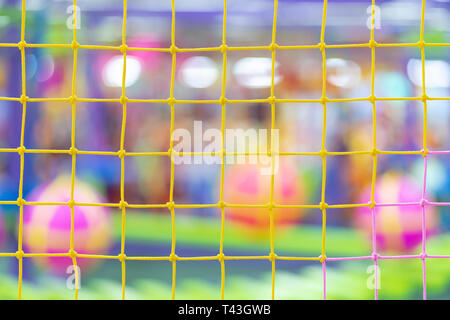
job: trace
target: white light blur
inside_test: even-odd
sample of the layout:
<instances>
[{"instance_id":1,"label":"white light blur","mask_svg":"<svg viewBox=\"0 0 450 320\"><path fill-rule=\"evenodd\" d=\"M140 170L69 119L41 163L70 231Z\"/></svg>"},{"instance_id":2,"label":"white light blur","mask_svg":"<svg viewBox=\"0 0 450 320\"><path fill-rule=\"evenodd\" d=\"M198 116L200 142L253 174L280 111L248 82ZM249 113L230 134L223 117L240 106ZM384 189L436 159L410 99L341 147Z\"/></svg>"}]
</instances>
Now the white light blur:
<instances>
[{"instance_id":1,"label":"white light blur","mask_svg":"<svg viewBox=\"0 0 450 320\"><path fill-rule=\"evenodd\" d=\"M42 82L46 81L50 79L54 73L55 68L55 64L53 59L52 56L47 55L42 57L41 56L40 62L39 71L36 76L37 80L41 82Z\"/></svg>"},{"instance_id":2,"label":"white light blur","mask_svg":"<svg viewBox=\"0 0 450 320\"><path fill-rule=\"evenodd\" d=\"M332 58L326 60L327 74L327 80L332 84L338 87L349 88L356 86L360 82L361 78L361 69L359 65L354 61L346 60L338 58Z\"/></svg>"},{"instance_id":3,"label":"white light blur","mask_svg":"<svg viewBox=\"0 0 450 320\"><path fill-rule=\"evenodd\" d=\"M203 56L196 56L188 59L182 64L180 72L181 78L186 85L195 88L206 88L212 85L217 79L218 75L218 71L216 65L213 60L207 57Z\"/></svg>"},{"instance_id":4,"label":"white light blur","mask_svg":"<svg viewBox=\"0 0 450 320\"><path fill-rule=\"evenodd\" d=\"M123 65L123 56L119 55L111 58L106 64L103 69L102 76L104 82L106 86L113 87L122 87ZM140 62L137 58L130 56L126 56L126 68L125 87L128 87L136 83L141 73L142 68Z\"/></svg>"},{"instance_id":5,"label":"white light blur","mask_svg":"<svg viewBox=\"0 0 450 320\"><path fill-rule=\"evenodd\" d=\"M238 83L243 86L251 88L263 88L271 86L272 60L273 59L261 57L247 57L243 58L236 63L233 69L234 76L236 77ZM274 85L278 83L281 79L281 77L277 71L278 63L275 61Z\"/></svg>"},{"instance_id":6,"label":"white light blur","mask_svg":"<svg viewBox=\"0 0 450 320\"><path fill-rule=\"evenodd\" d=\"M444 88L450 86L450 68L449 64L445 61L441 60L425 60L425 86L429 88ZM407 64L407 74L409 79L417 86L422 87L422 61L419 59L410 59Z\"/></svg>"}]
</instances>

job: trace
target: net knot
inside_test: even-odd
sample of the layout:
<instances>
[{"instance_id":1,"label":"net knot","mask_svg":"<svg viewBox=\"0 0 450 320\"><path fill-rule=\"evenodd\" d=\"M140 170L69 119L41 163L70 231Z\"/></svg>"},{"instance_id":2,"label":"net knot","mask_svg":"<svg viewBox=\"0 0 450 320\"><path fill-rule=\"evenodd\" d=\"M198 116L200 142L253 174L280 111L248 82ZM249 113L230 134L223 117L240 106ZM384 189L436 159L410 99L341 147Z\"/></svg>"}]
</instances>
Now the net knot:
<instances>
[{"instance_id":1,"label":"net knot","mask_svg":"<svg viewBox=\"0 0 450 320\"><path fill-rule=\"evenodd\" d=\"M320 255L319 257L319 261L322 263L326 261L327 257L326 255Z\"/></svg>"},{"instance_id":2,"label":"net knot","mask_svg":"<svg viewBox=\"0 0 450 320\"><path fill-rule=\"evenodd\" d=\"M376 99L376 96L375 95L371 95L368 99L372 104L375 103Z\"/></svg>"},{"instance_id":3,"label":"net knot","mask_svg":"<svg viewBox=\"0 0 450 320\"><path fill-rule=\"evenodd\" d=\"M128 101L128 97L124 96L121 96L120 101L121 104L126 104Z\"/></svg>"},{"instance_id":4,"label":"net knot","mask_svg":"<svg viewBox=\"0 0 450 320\"><path fill-rule=\"evenodd\" d=\"M273 252L269 254L269 259L272 263L273 262L279 257L274 253Z\"/></svg>"},{"instance_id":5,"label":"net knot","mask_svg":"<svg viewBox=\"0 0 450 320\"><path fill-rule=\"evenodd\" d=\"M218 208L221 209L225 208L226 205L224 201L219 201L218 204Z\"/></svg>"},{"instance_id":6,"label":"net knot","mask_svg":"<svg viewBox=\"0 0 450 320\"><path fill-rule=\"evenodd\" d=\"M119 48L122 54L125 54L128 48L129 47L125 44L122 44Z\"/></svg>"},{"instance_id":7,"label":"net knot","mask_svg":"<svg viewBox=\"0 0 450 320\"><path fill-rule=\"evenodd\" d=\"M223 96L221 98L220 96L219 102L222 106L223 105L227 103L228 101L228 99Z\"/></svg>"},{"instance_id":8,"label":"net knot","mask_svg":"<svg viewBox=\"0 0 450 320\"><path fill-rule=\"evenodd\" d=\"M425 157L427 156L429 151L427 150L429 149L425 148L421 150L421 154L424 158Z\"/></svg>"},{"instance_id":9,"label":"net knot","mask_svg":"<svg viewBox=\"0 0 450 320\"><path fill-rule=\"evenodd\" d=\"M77 256L77 252L75 250L71 249L69 251L69 256L72 258L76 258Z\"/></svg>"},{"instance_id":10,"label":"net knot","mask_svg":"<svg viewBox=\"0 0 450 320\"><path fill-rule=\"evenodd\" d=\"M228 49L228 46L226 44L222 44L219 48L221 52L221 53L225 54Z\"/></svg>"},{"instance_id":11,"label":"net knot","mask_svg":"<svg viewBox=\"0 0 450 320\"><path fill-rule=\"evenodd\" d=\"M69 97L69 101L73 104L77 101L77 96L75 95L71 95L73 96Z\"/></svg>"},{"instance_id":12,"label":"net knot","mask_svg":"<svg viewBox=\"0 0 450 320\"><path fill-rule=\"evenodd\" d=\"M426 94L422 94L420 100L425 103L429 98Z\"/></svg>"},{"instance_id":13,"label":"net knot","mask_svg":"<svg viewBox=\"0 0 450 320\"><path fill-rule=\"evenodd\" d=\"M419 256L421 260L425 260L428 256L426 252L424 252L419 255Z\"/></svg>"},{"instance_id":14,"label":"net knot","mask_svg":"<svg viewBox=\"0 0 450 320\"><path fill-rule=\"evenodd\" d=\"M320 103L323 104L324 104L330 100L325 96L323 96L322 98L321 96Z\"/></svg>"},{"instance_id":15,"label":"net knot","mask_svg":"<svg viewBox=\"0 0 450 320\"><path fill-rule=\"evenodd\" d=\"M180 152L175 149L172 148L168 150L168 153L171 158L172 159L176 159L174 158L178 156L181 157L183 156L183 151Z\"/></svg>"},{"instance_id":16,"label":"net knot","mask_svg":"<svg viewBox=\"0 0 450 320\"><path fill-rule=\"evenodd\" d=\"M122 200L119 202L119 209L122 210L128 206L128 203L126 201Z\"/></svg>"},{"instance_id":17,"label":"net knot","mask_svg":"<svg viewBox=\"0 0 450 320\"><path fill-rule=\"evenodd\" d=\"M275 103L276 99L276 97L275 96L271 96L267 98L268 102L268 103L273 104Z\"/></svg>"},{"instance_id":18,"label":"net knot","mask_svg":"<svg viewBox=\"0 0 450 320\"><path fill-rule=\"evenodd\" d=\"M173 44L171 45L169 50L172 55L179 51L179 49Z\"/></svg>"},{"instance_id":19,"label":"net knot","mask_svg":"<svg viewBox=\"0 0 450 320\"><path fill-rule=\"evenodd\" d=\"M26 41L22 40L23 41L18 42L18 46L19 50L23 50L27 45Z\"/></svg>"},{"instance_id":20,"label":"net knot","mask_svg":"<svg viewBox=\"0 0 450 320\"><path fill-rule=\"evenodd\" d=\"M24 252L21 250L17 250L15 254L17 259L22 259L24 255Z\"/></svg>"},{"instance_id":21,"label":"net knot","mask_svg":"<svg viewBox=\"0 0 450 320\"><path fill-rule=\"evenodd\" d=\"M178 260L178 257L175 253L171 253L169 257L169 261L174 262L177 260Z\"/></svg>"},{"instance_id":22,"label":"net knot","mask_svg":"<svg viewBox=\"0 0 450 320\"><path fill-rule=\"evenodd\" d=\"M68 201L67 205L72 209L73 209L75 205L75 201L73 200L69 200L71 201Z\"/></svg>"},{"instance_id":23,"label":"net knot","mask_svg":"<svg viewBox=\"0 0 450 320\"><path fill-rule=\"evenodd\" d=\"M371 155L374 156L375 156L379 153L378 152L377 148L374 147L371 151Z\"/></svg>"},{"instance_id":24,"label":"net knot","mask_svg":"<svg viewBox=\"0 0 450 320\"><path fill-rule=\"evenodd\" d=\"M327 154L327 150L325 149L323 149L319 151L319 155L321 158L325 158Z\"/></svg>"},{"instance_id":25,"label":"net knot","mask_svg":"<svg viewBox=\"0 0 450 320\"><path fill-rule=\"evenodd\" d=\"M372 255L372 260L376 262L376 260L377 262L380 256L380 255L375 252L373 252Z\"/></svg>"},{"instance_id":26,"label":"net knot","mask_svg":"<svg viewBox=\"0 0 450 320\"><path fill-rule=\"evenodd\" d=\"M21 146L17 148L17 151L21 156L25 153L26 149L24 146Z\"/></svg>"},{"instance_id":27,"label":"net knot","mask_svg":"<svg viewBox=\"0 0 450 320\"><path fill-rule=\"evenodd\" d=\"M326 46L324 42L322 42L318 44L318 47L320 51L324 51Z\"/></svg>"},{"instance_id":28,"label":"net knot","mask_svg":"<svg viewBox=\"0 0 450 320\"><path fill-rule=\"evenodd\" d=\"M327 207L328 209L328 204L324 202L320 202L319 207L322 211L326 209Z\"/></svg>"},{"instance_id":29,"label":"net knot","mask_svg":"<svg viewBox=\"0 0 450 320\"><path fill-rule=\"evenodd\" d=\"M167 99L167 103L172 106L173 105L176 103L176 99L172 97Z\"/></svg>"},{"instance_id":30,"label":"net knot","mask_svg":"<svg viewBox=\"0 0 450 320\"><path fill-rule=\"evenodd\" d=\"M269 50L273 52L274 51L279 48L278 44L274 43L271 43L269 47Z\"/></svg>"},{"instance_id":31,"label":"net knot","mask_svg":"<svg viewBox=\"0 0 450 320\"><path fill-rule=\"evenodd\" d=\"M368 203L369 205L369 207L372 211L376 205L375 201L369 201Z\"/></svg>"},{"instance_id":32,"label":"net knot","mask_svg":"<svg viewBox=\"0 0 450 320\"><path fill-rule=\"evenodd\" d=\"M117 156L121 159L123 159L126 155L126 151L122 149L117 152Z\"/></svg>"},{"instance_id":33,"label":"net knot","mask_svg":"<svg viewBox=\"0 0 450 320\"><path fill-rule=\"evenodd\" d=\"M272 202L267 204L267 208L271 211L273 210L274 206L274 205Z\"/></svg>"},{"instance_id":34,"label":"net knot","mask_svg":"<svg viewBox=\"0 0 450 320\"><path fill-rule=\"evenodd\" d=\"M23 198L19 198L15 201L17 201L17 204L19 207L25 205L26 202L25 201Z\"/></svg>"},{"instance_id":35,"label":"net knot","mask_svg":"<svg viewBox=\"0 0 450 320\"><path fill-rule=\"evenodd\" d=\"M123 253L119 254L118 257L119 261L123 263L126 259L126 255Z\"/></svg>"},{"instance_id":36,"label":"net knot","mask_svg":"<svg viewBox=\"0 0 450 320\"><path fill-rule=\"evenodd\" d=\"M222 253L221 253L217 255L217 260L218 258L219 262L223 262L225 257L226 256Z\"/></svg>"},{"instance_id":37,"label":"net knot","mask_svg":"<svg viewBox=\"0 0 450 320\"><path fill-rule=\"evenodd\" d=\"M369 48L373 48L377 47L378 44L377 43L375 40L371 39L368 44L369 46Z\"/></svg>"},{"instance_id":38,"label":"net knot","mask_svg":"<svg viewBox=\"0 0 450 320\"><path fill-rule=\"evenodd\" d=\"M167 208L171 211L174 210L175 206L175 203L172 201L166 203Z\"/></svg>"},{"instance_id":39,"label":"net knot","mask_svg":"<svg viewBox=\"0 0 450 320\"><path fill-rule=\"evenodd\" d=\"M417 47L418 45L419 49L423 50L425 45L425 42L422 40L421 40L417 42Z\"/></svg>"},{"instance_id":40,"label":"net knot","mask_svg":"<svg viewBox=\"0 0 450 320\"><path fill-rule=\"evenodd\" d=\"M29 97L25 95L21 95L20 99L20 103L24 104L26 102L29 100Z\"/></svg>"},{"instance_id":41,"label":"net knot","mask_svg":"<svg viewBox=\"0 0 450 320\"><path fill-rule=\"evenodd\" d=\"M73 50L75 50L80 47L80 44L75 40L73 40L71 46Z\"/></svg>"},{"instance_id":42,"label":"net knot","mask_svg":"<svg viewBox=\"0 0 450 320\"><path fill-rule=\"evenodd\" d=\"M70 155L76 155L78 153L78 149L77 149L74 147L70 147L69 152Z\"/></svg>"},{"instance_id":43,"label":"net knot","mask_svg":"<svg viewBox=\"0 0 450 320\"><path fill-rule=\"evenodd\" d=\"M428 203L428 201L424 198L423 198L419 201L421 202L419 202L421 207L425 207Z\"/></svg>"}]
</instances>

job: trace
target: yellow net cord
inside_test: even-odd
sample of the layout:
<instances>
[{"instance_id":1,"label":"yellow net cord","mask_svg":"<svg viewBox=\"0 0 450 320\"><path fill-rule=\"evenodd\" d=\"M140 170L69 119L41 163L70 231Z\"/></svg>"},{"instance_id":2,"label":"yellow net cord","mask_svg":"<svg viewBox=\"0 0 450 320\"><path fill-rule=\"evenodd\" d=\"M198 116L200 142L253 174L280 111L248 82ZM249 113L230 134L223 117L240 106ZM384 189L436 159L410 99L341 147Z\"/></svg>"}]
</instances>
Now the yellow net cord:
<instances>
[{"instance_id":1,"label":"yellow net cord","mask_svg":"<svg viewBox=\"0 0 450 320\"><path fill-rule=\"evenodd\" d=\"M77 258L110 259L120 261L122 269L122 299L125 299L126 273L126 260L151 260L170 261L172 265L172 293L171 298L175 300L176 284L176 261L199 260L216 260L220 263L221 277L220 299L225 299L225 260L270 260L272 267L272 283L271 298L275 299L275 268L277 260L308 260L322 262L324 282L324 298L326 298L326 280L325 263L327 259L326 252L326 208L344 208L369 207L373 209L375 205L374 196L377 166L377 154L414 154L426 157L429 151L427 147L427 100L450 100L450 97L430 97L426 95L425 76L425 47L449 47L450 43L429 43L424 41L424 21L426 0L422 0L422 6L419 42L413 43L377 43L374 38L375 0L372 0L372 25L369 43L327 45L324 40L328 0L324 0L320 39L320 43L313 45L281 46L276 43L276 30L278 1L274 0L272 42L267 46L250 46L234 47L226 45L227 0L224 0L222 44L217 47L193 48L178 48L175 43L175 4L172 0L171 48L150 48L128 47L126 43L127 0L123 1L122 45L115 46L83 45L77 42L77 28L73 27L73 40L71 44L30 44L25 42L26 0L22 0L21 19L21 39L19 43L0 43L0 47L17 47L21 53L22 79L22 94L20 98L12 97L0 97L0 101L19 101L23 105L20 144L19 148L0 148L0 152L18 153L20 157L20 177L18 197L17 201L0 201L0 204L19 205L19 215L18 250L14 253L0 253L0 257L16 257L19 263L18 282L18 300L22 297L23 257L71 257L75 269L75 299L78 298L79 276L77 268ZM246 153L226 152L224 148L225 117L226 105L234 103L256 103L270 103L271 113L271 148L268 154L272 157L270 198L268 203L264 205L229 204L224 202L224 171L226 155L250 155L256 153ZM221 151L213 153L175 152L171 138L169 151L165 152L127 152L124 148L124 141L128 103L168 103L171 111L170 129L172 138L174 128L175 104L196 103L221 104ZM175 204L173 199L174 181L174 160L171 163L169 203L164 204L127 204L124 194L125 156L167 156L172 158L178 155L213 155L220 156L222 160L221 169L220 196L218 204ZM415 151L388 151L376 149L376 101L397 101L395 100L422 101L424 109L423 134L423 149ZM309 103L320 103L323 107L323 123L321 149L317 152L276 152L273 147L276 103L286 102ZM397 98L393 97L376 97L374 93L375 63L375 51L376 47L418 47L421 52L422 74L422 95L418 97ZM322 160L321 202L316 205L281 205L273 202L274 179L274 159L276 155L284 156L297 155L320 156ZM31 98L26 95L25 49L34 47L47 48L71 48L73 52L73 70L71 96L66 98ZM277 50L300 50L302 49L319 49L322 54L322 95L320 99L281 99L274 96L275 55ZM274 238L274 208L316 208L322 211L322 242L320 255L315 257L297 257L279 256L275 253ZM68 154L72 156L71 187L70 202L36 202L26 201L23 197L24 153L53 154ZM340 152L328 152L325 147L328 102L349 102L352 101L368 101L372 104L373 114L373 137L371 150ZM66 253L25 253L22 246L23 230L23 210L25 205L68 205L71 209L70 250ZM371 95L365 98L331 99L326 97L326 48L371 48ZM98 255L77 253L74 249L74 206L101 206L118 208L122 211L121 244L120 255ZM75 138L76 102L96 102L96 101L121 103L123 107L120 148L117 152L84 151L76 148ZM119 99L101 99L81 98L76 96L77 53L79 48L97 50L119 50L123 55L122 94ZM180 52L212 52L221 52L223 56L221 96L216 100L179 100L174 97L176 54ZM339 155L363 155L371 155L373 159L372 179L370 203L327 205L325 198L327 157ZM270 254L263 256L226 256L223 251L224 239L225 207L250 207L268 208L270 215ZM26 109L28 101L32 102L53 101L66 101L72 104L71 145L70 150L40 149L25 149L24 141ZM170 255L166 257L138 256L126 256L125 251L126 208L166 208L170 210L172 225L172 242ZM272 61L270 97L263 99L234 100L225 98L227 59L227 51L269 50L272 55ZM121 160L120 203L81 203L74 200L74 190L76 158L80 154L118 156ZM176 255L175 208L204 208L219 208L221 212L221 231L219 252L216 256L182 257ZM125 89L126 57L128 51L148 51L169 52L172 56L172 66L169 99L132 99L127 97ZM75 26L77 2L73 0L73 22ZM376 261L379 256L374 252L373 256L365 257Z\"/></svg>"}]
</instances>

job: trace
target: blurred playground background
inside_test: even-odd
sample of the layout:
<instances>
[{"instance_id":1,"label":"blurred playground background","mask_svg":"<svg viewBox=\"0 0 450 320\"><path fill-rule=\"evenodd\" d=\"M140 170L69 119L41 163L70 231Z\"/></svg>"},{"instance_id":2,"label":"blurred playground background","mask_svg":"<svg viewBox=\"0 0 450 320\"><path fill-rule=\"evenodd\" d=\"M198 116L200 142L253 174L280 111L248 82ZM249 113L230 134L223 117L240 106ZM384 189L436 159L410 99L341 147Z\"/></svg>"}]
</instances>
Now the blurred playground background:
<instances>
[{"instance_id":1,"label":"blurred playground background","mask_svg":"<svg viewBox=\"0 0 450 320\"><path fill-rule=\"evenodd\" d=\"M415 100L377 101L377 149L395 151L420 151L423 146L423 102ZM27 96L34 98L65 98L71 95L73 56L72 48L38 48L25 48ZM320 99L322 87L322 56L319 49L276 51L275 97L289 99ZM375 96L380 97L419 97L422 93L420 48L376 48ZM69 201L72 155L62 153L25 153L23 191L26 201ZM372 104L368 101L327 103L327 151L372 150ZM221 93L222 53L196 51L177 53L174 97L185 100L217 100ZM420 202L425 160L420 154L383 154L378 156L376 198L381 202ZM76 146L80 151L119 151L123 106L117 102L77 102ZM222 37L223 0L217 0L176 1L176 43L179 48L220 47ZM327 48L327 98L360 98L370 96L371 48ZM24 144L27 149L70 149L72 109L69 101L27 102ZM330 205L368 203L372 174L371 154L327 156L326 202ZM275 228L275 251L280 256L315 257L321 254L322 216L320 209L278 209ZM120 98L123 56L116 50L78 49L76 96L97 99ZM218 255L222 219L219 208L175 208L176 254L181 257ZM322 138L322 107L321 103L276 103L276 120L282 152L319 152ZM168 208L127 208L125 252L129 256L169 256L171 248L171 217ZM372 255L369 208L333 208L327 210L326 257L352 257ZM170 106L166 103L129 103L124 148L128 152L168 152L170 137ZM125 157L125 200L130 204L165 204L169 201L170 158L166 156ZM264 99L270 96L271 54L268 50L228 51L227 99ZM421 206L377 208L379 255L417 255L421 253ZM266 256L270 249L266 208L225 209L224 254L231 256ZM169 98L172 58L170 52L127 52L126 97L137 99L165 99ZM271 44L273 0L228 0L227 46L261 46ZM127 46L170 48L171 1L128 0ZM275 179L287 183L275 188L286 204L320 204L323 160L318 156L293 155L282 157L282 169ZM105 203L120 203L121 160L116 155L76 155L76 193L100 199ZM323 1L278 0L277 44L281 45L314 45L320 42ZM119 46L122 42L122 0L78 0L81 21L77 34L79 44ZM35 44L72 43L72 30L66 26L73 2L62 0L27 0L25 42ZM58 242L67 244L68 208L44 206L25 209L24 252L68 252ZM368 43L369 37L370 0L329 0L325 36L326 44ZM419 40L422 1L377 1L376 41L380 43L413 43ZM74 293L67 285L68 273L56 271L58 263L70 266L70 258L23 258L23 299L72 299ZM271 290L271 262L267 260L226 260L225 299L270 299ZM174 202L178 204L218 204L220 187L220 165L175 165ZM322 265L316 261L276 261L276 299L320 299L322 295ZM375 291L370 286L373 260L327 261L327 295L329 299L372 299ZM168 261L127 261L126 290L128 299L170 299L172 288L172 263ZM90 253L116 255L120 253L121 211L117 208L81 208L83 235ZM422 297L422 263L420 259L380 259L380 299L418 299ZM220 264L216 261L177 261L176 297L180 299L218 299L220 295ZM121 295L121 263L117 260L103 260L84 266L82 257L80 299L119 299ZM427 96L450 97L450 46L425 47ZM266 204L269 198L250 188L253 184L264 189L265 183L251 177L246 170L234 165L225 167L225 202ZM427 254L450 256L450 210L448 206L427 206ZM428 149L450 151L450 100L428 100ZM270 128L270 104L264 103L227 104L226 128ZM429 154L428 159L427 200L450 203L450 154ZM438 43L450 43L450 2L446 0L426 0L424 41ZM221 127L221 104L188 103L175 106L175 127L192 130L194 121L202 121L204 129ZM0 47L0 97L20 97L22 93L21 58L18 47ZM20 147L22 108L21 102L0 100L0 149ZM0 152L0 202L18 200L20 160L18 152ZM427 287L429 299L450 299L450 259L427 259ZM0 43L20 42L21 1L0 0ZM16 253L19 206L2 204L0 208L0 253ZM18 259L0 256L0 300L17 298ZM66 221L55 218L60 209ZM244 182L251 190L239 189Z\"/></svg>"}]
</instances>

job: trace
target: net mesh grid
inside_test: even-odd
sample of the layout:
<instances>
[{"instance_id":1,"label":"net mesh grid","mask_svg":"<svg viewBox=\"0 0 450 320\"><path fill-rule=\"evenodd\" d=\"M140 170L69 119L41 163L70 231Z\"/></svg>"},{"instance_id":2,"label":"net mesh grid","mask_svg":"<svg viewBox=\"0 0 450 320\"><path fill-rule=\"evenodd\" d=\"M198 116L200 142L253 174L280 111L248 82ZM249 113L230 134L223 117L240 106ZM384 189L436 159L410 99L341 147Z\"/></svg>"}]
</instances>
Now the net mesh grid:
<instances>
[{"instance_id":1,"label":"net mesh grid","mask_svg":"<svg viewBox=\"0 0 450 320\"><path fill-rule=\"evenodd\" d=\"M15 47L20 50L21 62L22 95L18 97L0 97L4 101L16 101L22 104L22 120L20 138L20 146L16 148L0 148L0 153L18 153L20 157L19 195L17 201L0 201L3 205L17 205L19 210L18 247L16 253L0 253L0 257L14 257L18 259L18 300L22 295L23 257L71 257L74 266L75 278L74 298L78 299L79 277L76 258L108 259L120 261L122 273L122 299L125 299L126 275L126 260L168 261L172 262L172 289L171 298L175 300L176 286L176 271L177 261L198 260L219 261L221 276L220 299L225 299L225 260L267 260L271 262L272 268L271 298L275 300L275 273L277 260L306 261L316 261L321 264L323 277L323 299L327 298L326 261L372 260L375 266L374 271L375 281L374 298L378 300L378 261L384 259L418 259L422 261L423 299L427 298L426 259L449 259L450 255L428 255L426 251L426 222L425 218L427 206L450 206L450 202L434 202L426 200L427 156L431 154L450 154L450 150L432 151L427 148L427 101L436 100L450 100L450 97L431 97L426 94L425 75L425 47L449 47L450 43L432 43L424 41L424 27L426 0L422 0L419 41L415 43L377 43L374 38L375 8L375 0L371 3L371 18L370 39L367 43L327 45L324 40L327 11L327 0L323 1L323 8L320 41L317 45L277 45L276 40L278 0L274 0L272 35L271 44L264 46L230 46L226 45L227 0L223 1L222 45L214 47L194 48L178 48L175 43L175 0L171 0L171 46L167 48L128 47L126 43L127 0L123 0L122 44L118 46L84 45L77 42L77 28L73 27L73 40L71 44L33 44L25 43L26 0L22 0L20 42L16 43L0 43L0 47ZM247 152L226 152L224 148L226 104L265 102L270 105L271 115L271 142L274 138L276 104L289 102L304 103L320 103L323 107L323 116L321 150L314 152L279 152L273 148L273 144L268 152L263 154L271 157L270 199L266 205L231 204L224 201L224 181L225 155L240 155L245 156L262 154ZM178 152L174 150L172 138L168 152L127 152L124 148L124 140L127 116L127 107L128 103L166 103L171 111L170 126L171 138L174 132L175 104L196 103L217 104L221 106L221 126L222 138L220 151L211 153L195 152ZM173 199L175 162L171 160L169 202L162 204L129 204L124 199L125 157L142 156L166 156L171 158L184 155L213 155L221 157L220 196L218 203L212 204L176 204ZM424 113L423 126L423 146L421 150L403 151L379 150L376 145L376 101L422 101ZM415 47L421 50L422 95L417 97L377 97L374 92L375 64L375 50L381 47ZM71 89L71 96L66 98L32 98L27 96L26 87L25 48L71 48L73 52L73 69ZM274 156L319 156L322 160L321 202L316 205L283 205L274 203ZM320 99L281 99L274 96L275 58L277 50L304 50L313 49L320 50L322 55L322 94ZM36 202L26 201L23 196L24 158L25 153L44 154L67 154L72 156L70 202ZM322 241L320 255L311 257L293 256L280 256L276 254L274 242L274 208L313 208L320 209L322 213ZM326 151L325 142L327 122L327 102L350 102L352 101L367 101L371 103L373 127L371 150L332 152ZM377 169L377 156L382 154L413 155L421 155L424 160L424 169L421 199L413 203L375 203L374 198ZM68 205L71 210L70 248L68 252L56 253L27 253L23 251L23 207L33 205ZM331 99L326 96L326 48L371 48L371 93L369 97ZM375 208L382 206L412 206L421 206L422 214L422 232L421 253L417 255L384 256L377 253ZM74 249L74 206L97 206L114 207L121 210L121 249L118 255L79 254ZM75 141L76 107L77 102L100 102L119 102L123 108L120 142L120 148L117 152L85 151L77 149ZM177 52L221 52L223 56L221 87L221 97L215 100L178 100L174 96L175 69ZM117 50L123 54L122 92L120 99L100 99L76 97L77 52L79 48L94 50ZM367 207L371 208L372 224L372 253L366 256L338 257L326 257L326 220L328 208L355 208ZM325 200L327 156L360 155L371 155L373 159L370 199L369 203L328 205ZM270 252L264 256L227 256L223 252L224 239L225 207L256 207L268 209L270 221ZM43 149L27 149L24 144L24 138L27 102L42 102L45 101L70 101L72 108L71 135L71 147L67 150ZM126 256L125 251L125 228L127 208L167 208L170 212L172 227L172 236L171 252L169 256ZM225 98L227 61L227 51L265 50L270 51L272 60L270 94L269 98L241 100L229 99ZM78 154L118 156L121 161L120 203L78 203L74 197L76 158ZM176 234L175 225L175 208L204 208L218 208L221 213L221 232L219 253L214 256L182 257L175 253ZM126 96L125 84L127 51L150 51L167 52L172 55L172 66L170 80L170 96L166 99L133 99ZM73 0L73 22L75 27L77 13L77 1Z\"/></svg>"}]
</instances>

